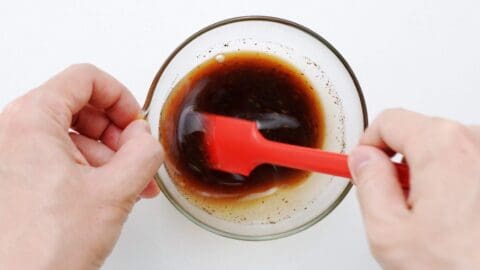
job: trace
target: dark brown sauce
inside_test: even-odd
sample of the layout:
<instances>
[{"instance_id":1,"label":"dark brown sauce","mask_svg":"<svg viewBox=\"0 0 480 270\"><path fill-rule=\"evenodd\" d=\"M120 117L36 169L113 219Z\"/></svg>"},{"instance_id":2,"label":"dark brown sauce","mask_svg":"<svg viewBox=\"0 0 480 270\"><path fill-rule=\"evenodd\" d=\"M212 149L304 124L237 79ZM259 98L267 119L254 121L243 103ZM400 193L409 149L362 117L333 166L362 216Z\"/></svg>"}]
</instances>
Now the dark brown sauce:
<instances>
[{"instance_id":1,"label":"dark brown sauce","mask_svg":"<svg viewBox=\"0 0 480 270\"><path fill-rule=\"evenodd\" d=\"M258 167L247 177L210 169L205 158L202 124L195 115L198 113L205 112L257 121L261 132L267 139L297 145L320 148L323 141L324 127L323 113L319 101L310 84L298 70L279 58L262 53L252 52L238 52L223 55L223 62L212 59L205 62L185 76L175 87L165 105L161 115L160 132L167 159L167 168L172 178L181 189L193 195L216 198L239 198L254 193L262 192L274 187L290 187L302 182L310 173L266 164Z\"/></svg>"}]
</instances>

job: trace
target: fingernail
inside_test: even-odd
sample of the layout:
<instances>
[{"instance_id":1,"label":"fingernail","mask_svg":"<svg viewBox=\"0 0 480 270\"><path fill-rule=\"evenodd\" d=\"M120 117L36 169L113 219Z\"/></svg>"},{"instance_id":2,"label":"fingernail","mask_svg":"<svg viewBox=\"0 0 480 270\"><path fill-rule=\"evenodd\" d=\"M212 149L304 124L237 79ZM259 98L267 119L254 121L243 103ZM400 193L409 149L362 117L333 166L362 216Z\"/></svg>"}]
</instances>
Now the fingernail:
<instances>
[{"instance_id":1,"label":"fingernail","mask_svg":"<svg viewBox=\"0 0 480 270\"><path fill-rule=\"evenodd\" d=\"M357 148L352 151L352 152L349 157L348 164L354 181L357 179L360 174L362 169L366 167L371 161L372 160L372 156L370 155L369 151L365 151L361 148Z\"/></svg>"},{"instance_id":2,"label":"fingernail","mask_svg":"<svg viewBox=\"0 0 480 270\"><path fill-rule=\"evenodd\" d=\"M146 120L148 113L148 111L141 110L138 114L136 118L138 120L143 119L141 120Z\"/></svg>"}]
</instances>

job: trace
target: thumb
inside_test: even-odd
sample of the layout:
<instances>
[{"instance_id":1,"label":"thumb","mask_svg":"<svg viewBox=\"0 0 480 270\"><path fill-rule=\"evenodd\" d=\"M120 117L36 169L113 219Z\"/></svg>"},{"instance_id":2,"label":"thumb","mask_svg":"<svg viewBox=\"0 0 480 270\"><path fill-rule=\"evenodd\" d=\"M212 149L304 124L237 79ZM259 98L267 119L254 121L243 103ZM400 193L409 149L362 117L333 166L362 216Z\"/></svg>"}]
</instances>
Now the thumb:
<instances>
[{"instance_id":1,"label":"thumb","mask_svg":"<svg viewBox=\"0 0 480 270\"><path fill-rule=\"evenodd\" d=\"M111 178L108 190L115 192L115 196L121 196L121 199L136 199L137 197L148 184L155 174L163 161L163 150L158 141L154 139L150 133L150 128L147 122L143 120L136 120L126 127L119 140L119 149L109 162L99 169L104 173L106 179Z\"/></svg>"},{"instance_id":2,"label":"thumb","mask_svg":"<svg viewBox=\"0 0 480 270\"><path fill-rule=\"evenodd\" d=\"M384 220L390 216L397 216L408 212L408 210L405 197L397 176L396 169L387 155L379 149L369 146L359 146L350 153L348 162L350 170L352 174L354 183L357 187L358 197L361 209L366 223L373 221Z\"/></svg>"}]
</instances>

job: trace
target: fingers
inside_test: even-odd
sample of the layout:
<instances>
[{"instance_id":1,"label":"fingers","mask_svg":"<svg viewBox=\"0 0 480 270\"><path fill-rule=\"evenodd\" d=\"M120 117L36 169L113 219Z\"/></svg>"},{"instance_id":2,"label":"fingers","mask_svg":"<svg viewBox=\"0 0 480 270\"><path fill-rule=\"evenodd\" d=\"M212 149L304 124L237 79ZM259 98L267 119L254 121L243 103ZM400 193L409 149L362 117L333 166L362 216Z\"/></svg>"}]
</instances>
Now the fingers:
<instances>
[{"instance_id":1,"label":"fingers","mask_svg":"<svg viewBox=\"0 0 480 270\"><path fill-rule=\"evenodd\" d=\"M118 150L118 143L122 130L113 123L111 122L106 113L95 108L91 106L86 106L76 115L75 120L72 124L72 128L79 133L89 138L102 141L102 142L113 150Z\"/></svg>"},{"instance_id":2,"label":"fingers","mask_svg":"<svg viewBox=\"0 0 480 270\"><path fill-rule=\"evenodd\" d=\"M466 127L454 121L433 117L429 117L403 110L396 109L386 111L380 115L366 131L360 142L361 145L367 145L382 148L389 148L404 155L409 167L410 175L410 188L408 196L409 204L413 207L423 198L427 198L433 194L443 194L443 189L452 190L457 187L469 189L471 184L469 177L455 178L451 171L461 171L466 175L470 170L470 163L466 161L479 160L480 131L477 126Z\"/></svg>"},{"instance_id":3,"label":"fingers","mask_svg":"<svg viewBox=\"0 0 480 270\"><path fill-rule=\"evenodd\" d=\"M420 114L401 109L390 109L385 111L368 127L360 141L360 144L374 146L381 149L391 149L395 152L401 153L408 157L410 153L406 153L410 150L407 146L408 141L419 132L429 118Z\"/></svg>"},{"instance_id":4,"label":"fingers","mask_svg":"<svg viewBox=\"0 0 480 270\"><path fill-rule=\"evenodd\" d=\"M104 112L89 105L87 105L76 115L75 120L72 124L72 128L79 132L79 133L92 139L99 140L107 128L111 123L110 119L108 117Z\"/></svg>"},{"instance_id":5,"label":"fingers","mask_svg":"<svg viewBox=\"0 0 480 270\"><path fill-rule=\"evenodd\" d=\"M82 135L78 134L71 133L70 136L72 140L76 146L91 166L98 167L102 166L108 162L113 156L115 152L108 147L102 143L86 137Z\"/></svg>"},{"instance_id":6,"label":"fingers","mask_svg":"<svg viewBox=\"0 0 480 270\"><path fill-rule=\"evenodd\" d=\"M115 193L123 198L134 200L147 186L148 182L152 179L163 161L163 151L158 141L153 138L150 134L150 130L148 124L143 120L138 120L131 123L124 131L121 136L119 145L120 147L118 151L107 164L100 169L100 173L105 175L106 178L110 177L112 180L108 187L109 190L115 190Z\"/></svg>"},{"instance_id":7,"label":"fingers","mask_svg":"<svg viewBox=\"0 0 480 270\"><path fill-rule=\"evenodd\" d=\"M117 151L119 147L119 142L121 135L123 131L115 125L111 123L104 132L100 139L103 143L111 149L115 151Z\"/></svg>"},{"instance_id":8,"label":"fingers","mask_svg":"<svg viewBox=\"0 0 480 270\"><path fill-rule=\"evenodd\" d=\"M368 146L359 146L349 155L349 167L353 176L353 181L357 187L358 193L358 197L363 214L365 218L366 222L391 221L408 214L408 209L405 196L399 182L395 168L387 155L377 148Z\"/></svg>"},{"instance_id":9,"label":"fingers","mask_svg":"<svg viewBox=\"0 0 480 270\"><path fill-rule=\"evenodd\" d=\"M115 153L114 151L102 143L79 134L71 133L70 135L71 139L90 165L94 167L100 167L104 165L111 160ZM160 193L160 189L154 180L151 180L150 182L140 195L140 197L145 198L154 198Z\"/></svg>"},{"instance_id":10,"label":"fingers","mask_svg":"<svg viewBox=\"0 0 480 270\"><path fill-rule=\"evenodd\" d=\"M70 127L72 116L77 113L88 104L98 109L105 111L109 119L118 127L123 128L133 121L140 110L140 106L128 89L111 76L92 65L86 64L79 64L70 67L60 73L32 92L32 94L41 100L40 105L45 106L46 111L54 111L49 115L56 120L66 129Z\"/></svg>"}]
</instances>

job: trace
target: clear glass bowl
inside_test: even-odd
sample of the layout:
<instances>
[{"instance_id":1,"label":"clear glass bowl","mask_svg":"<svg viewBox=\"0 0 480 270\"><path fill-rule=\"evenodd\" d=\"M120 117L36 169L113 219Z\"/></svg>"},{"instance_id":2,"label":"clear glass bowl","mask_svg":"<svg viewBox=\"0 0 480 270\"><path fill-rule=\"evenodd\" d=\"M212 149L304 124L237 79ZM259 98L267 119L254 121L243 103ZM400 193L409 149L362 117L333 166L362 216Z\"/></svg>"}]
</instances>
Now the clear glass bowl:
<instances>
[{"instance_id":1,"label":"clear glass bowl","mask_svg":"<svg viewBox=\"0 0 480 270\"><path fill-rule=\"evenodd\" d=\"M326 131L323 150L345 153L355 146L367 124L367 115L365 102L358 82L353 72L345 60L333 46L313 31L296 23L277 18L258 16L249 16L229 19L211 25L195 33L184 42L169 56L156 75L150 88L144 109L147 113L147 119L152 127L153 134L160 139L159 124L163 106L174 87L183 77L200 64L209 59L223 53L245 50L250 51L257 51L277 56L291 63L307 77L321 101L324 111ZM245 240L267 240L281 238L301 231L313 225L329 214L342 200L351 188L351 184L344 179L316 173L312 173L307 180L294 189L287 192L275 191L264 200L264 204L251 207L235 213L243 218L231 220L219 214L213 214L209 211L187 199L178 188L163 164L158 173L156 179L164 194L177 209L189 219L200 226L210 231L226 237ZM286 200L291 202L287 205L282 203Z\"/></svg>"}]
</instances>

